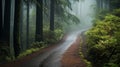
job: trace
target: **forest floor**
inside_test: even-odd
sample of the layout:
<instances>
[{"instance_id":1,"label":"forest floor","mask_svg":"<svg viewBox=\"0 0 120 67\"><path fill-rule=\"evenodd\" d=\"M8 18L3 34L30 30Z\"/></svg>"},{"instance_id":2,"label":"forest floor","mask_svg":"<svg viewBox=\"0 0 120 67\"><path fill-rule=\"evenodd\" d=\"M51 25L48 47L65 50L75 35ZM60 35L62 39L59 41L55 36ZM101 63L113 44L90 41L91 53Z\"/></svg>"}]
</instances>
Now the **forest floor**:
<instances>
[{"instance_id":1,"label":"forest floor","mask_svg":"<svg viewBox=\"0 0 120 67\"><path fill-rule=\"evenodd\" d=\"M85 63L84 62L80 56L79 53L80 43L80 39L81 41L80 37L77 37L76 41L69 47L63 55L61 61L61 67L86 67ZM36 52L32 54L22 58L15 61L3 64L0 64L0 67L21 67L21 64L30 60L31 60L31 58L35 57L40 54L46 52L55 48L59 46L60 45L56 45L49 47ZM67 38L65 37L58 43L57 44L63 43L61 42L65 42L63 41Z\"/></svg>"},{"instance_id":2,"label":"forest floor","mask_svg":"<svg viewBox=\"0 0 120 67\"><path fill-rule=\"evenodd\" d=\"M69 48L63 55L61 62L62 62L62 67L86 67L86 65L82 58L81 58L79 54L80 48L80 42L81 40L79 36L77 39Z\"/></svg>"}]
</instances>

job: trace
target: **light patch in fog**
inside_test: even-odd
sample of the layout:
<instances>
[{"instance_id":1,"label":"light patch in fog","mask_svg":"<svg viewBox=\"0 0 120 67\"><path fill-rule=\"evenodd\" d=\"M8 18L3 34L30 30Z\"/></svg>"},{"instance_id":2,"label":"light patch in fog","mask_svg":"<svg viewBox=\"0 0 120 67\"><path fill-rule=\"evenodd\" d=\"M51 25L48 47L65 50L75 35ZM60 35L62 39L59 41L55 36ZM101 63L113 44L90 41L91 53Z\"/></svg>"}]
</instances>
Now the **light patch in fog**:
<instances>
[{"instance_id":1,"label":"light patch in fog","mask_svg":"<svg viewBox=\"0 0 120 67\"><path fill-rule=\"evenodd\" d=\"M74 30L78 30L82 28L91 27L92 26L92 22L94 18L95 13L95 9L94 9L96 5L96 1L94 0L81 0L83 1L79 0L79 2L74 2L73 0L69 0L71 1L72 10L67 9L69 10L67 11L74 15L78 17L80 21L80 23L76 25L76 24L69 25L69 27L71 31Z\"/></svg>"}]
</instances>

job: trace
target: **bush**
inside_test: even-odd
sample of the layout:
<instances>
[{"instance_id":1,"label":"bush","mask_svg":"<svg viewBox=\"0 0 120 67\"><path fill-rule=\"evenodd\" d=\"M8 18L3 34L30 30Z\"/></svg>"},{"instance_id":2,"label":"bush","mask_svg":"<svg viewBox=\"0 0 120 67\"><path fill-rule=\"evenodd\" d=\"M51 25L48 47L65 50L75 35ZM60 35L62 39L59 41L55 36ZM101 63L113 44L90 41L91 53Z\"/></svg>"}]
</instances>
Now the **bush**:
<instances>
[{"instance_id":1,"label":"bush","mask_svg":"<svg viewBox=\"0 0 120 67\"><path fill-rule=\"evenodd\" d=\"M107 63L103 66L106 67L119 67L118 64L111 63Z\"/></svg>"},{"instance_id":2,"label":"bush","mask_svg":"<svg viewBox=\"0 0 120 67\"><path fill-rule=\"evenodd\" d=\"M41 41L42 42L34 42L31 46L31 48L43 48L47 46L47 44L46 43Z\"/></svg>"},{"instance_id":3,"label":"bush","mask_svg":"<svg viewBox=\"0 0 120 67\"><path fill-rule=\"evenodd\" d=\"M23 52L19 54L20 55L16 58L20 58L28 55L41 49L46 47L48 45L46 43L41 41L42 42L34 42L31 46L30 48Z\"/></svg>"},{"instance_id":4,"label":"bush","mask_svg":"<svg viewBox=\"0 0 120 67\"><path fill-rule=\"evenodd\" d=\"M10 54L9 55L10 51L9 53L9 47L5 46L1 46L3 47L0 47L0 62L3 62L9 60L7 58Z\"/></svg>"},{"instance_id":5,"label":"bush","mask_svg":"<svg viewBox=\"0 0 120 67\"><path fill-rule=\"evenodd\" d=\"M63 35L63 31L61 29L57 29L53 31L44 30L44 34L45 32L44 37L44 41L48 44L55 43L59 41L62 37Z\"/></svg>"},{"instance_id":6,"label":"bush","mask_svg":"<svg viewBox=\"0 0 120 67\"><path fill-rule=\"evenodd\" d=\"M39 50L41 48L31 48L19 54L20 55L16 58L20 58L28 55Z\"/></svg>"},{"instance_id":7,"label":"bush","mask_svg":"<svg viewBox=\"0 0 120 67\"><path fill-rule=\"evenodd\" d=\"M89 59L92 63L93 64L96 66L101 67L103 67L105 63L115 63L113 64L106 64L110 66L108 67L117 67L114 65L120 62L119 59L120 61L119 55L120 57L120 42L119 44L120 38L120 17L119 17L112 15L108 15L108 17L107 15L103 21L101 21L97 22L93 28L86 32L87 37L88 53L88 57ZM120 67L120 64L119 65Z\"/></svg>"}]
</instances>

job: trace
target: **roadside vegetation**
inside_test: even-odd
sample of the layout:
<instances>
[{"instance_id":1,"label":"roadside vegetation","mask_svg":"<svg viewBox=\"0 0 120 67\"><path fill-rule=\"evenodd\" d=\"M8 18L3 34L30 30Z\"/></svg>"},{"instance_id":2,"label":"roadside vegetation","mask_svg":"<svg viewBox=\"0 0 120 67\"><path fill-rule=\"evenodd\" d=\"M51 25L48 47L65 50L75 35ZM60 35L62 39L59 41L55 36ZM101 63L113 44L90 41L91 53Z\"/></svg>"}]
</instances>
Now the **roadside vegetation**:
<instances>
[{"instance_id":1,"label":"roadside vegetation","mask_svg":"<svg viewBox=\"0 0 120 67\"><path fill-rule=\"evenodd\" d=\"M120 6L118 6L118 0L113 1L113 0L110 1L112 7L114 8L110 8L111 12L110 13L108 9L108 11L103 11L105 10L101 11L98 15L97 13L96 20L94 22L96 23L94 23L92 28L86 32L85 31L87 42L87 60L91 62L92 63L92 67L120 67Z\"/></svg>"}]
</instances>

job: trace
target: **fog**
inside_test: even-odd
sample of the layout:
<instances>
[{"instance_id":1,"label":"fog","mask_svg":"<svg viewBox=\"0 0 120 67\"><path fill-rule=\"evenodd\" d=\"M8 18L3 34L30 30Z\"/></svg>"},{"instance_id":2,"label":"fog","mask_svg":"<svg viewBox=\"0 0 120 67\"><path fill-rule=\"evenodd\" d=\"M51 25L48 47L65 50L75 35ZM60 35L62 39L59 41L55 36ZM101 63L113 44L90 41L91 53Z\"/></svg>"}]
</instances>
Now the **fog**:
<instances>
[{"instance_id":1,"label":"fog","mask_svg":"<svg viewBox=\"0 0 120 67\"><path fill-rule=\"evenodd\" d=\"M79 18L80 22L81 23L75 24L71 24L69 28L72 28L69 30L73 31L71 30L79 30L85 28L91 27L93 22L92 22L94 18L95 13L96 1L94 0L79 0L79 2L75 2L72 0L71 1L72 5L71 3L72 9L73 10L68 9L68 11Z\"/></svg>"}]
</instances>

